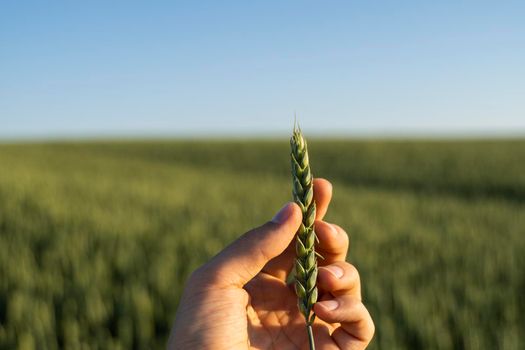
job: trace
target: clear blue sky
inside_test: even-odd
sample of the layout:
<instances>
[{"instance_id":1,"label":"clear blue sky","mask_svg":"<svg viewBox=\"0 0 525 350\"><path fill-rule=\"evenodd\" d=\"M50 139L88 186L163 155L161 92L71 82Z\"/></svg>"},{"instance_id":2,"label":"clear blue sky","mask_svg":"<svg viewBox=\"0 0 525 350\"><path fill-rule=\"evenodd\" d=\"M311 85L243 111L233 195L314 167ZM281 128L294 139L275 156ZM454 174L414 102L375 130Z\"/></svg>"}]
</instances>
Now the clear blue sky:
<instances>
[{"instance_id":1,"label":"clear blue sky","mask_svg":"<svg viewBox=\"0 0 525 350\"><path fill-rule=\"evenodd\" d=\"M290 131L295 110L305 132L346 134L419 133L525 133L525 1L156 1L38 1L8 0L0 2L0 137L124 135L265 134L285 133Z\"/></svg>"}]
</instances>

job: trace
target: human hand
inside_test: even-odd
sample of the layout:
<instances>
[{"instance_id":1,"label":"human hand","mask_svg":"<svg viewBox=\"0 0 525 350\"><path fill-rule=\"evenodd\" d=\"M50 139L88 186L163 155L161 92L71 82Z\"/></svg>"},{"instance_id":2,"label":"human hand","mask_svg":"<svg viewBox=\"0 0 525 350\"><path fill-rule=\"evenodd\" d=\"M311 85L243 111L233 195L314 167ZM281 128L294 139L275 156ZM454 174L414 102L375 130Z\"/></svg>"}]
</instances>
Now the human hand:
<instances>
[{"instance_id":1,"label":"human hand","mask_svg":"<svg viewBox=\"0 0 525 350\"><path fill-rule=\"evenodd\" d=\"M181 299L168 345L168 349L308 349L308 341L304 318L297 308L297 299L292 286L286 286L286 276L292 268L295 255L295 243L294 236L302 220L300 208L295 203L287 203L273 219L262 226L246 233L193 273L187 283ZM319 299L313 308L317 316L313 325L316 349L365 349L374 334L374 324L361 299L360 280L356 268L345 261L349 243L347 234L338 226L322 221L331 198L332 186L328 181L317 178L314 182L314 197L317 207L315 229L320 242L315 249L326 259L318 261L319 267L318 277Z\"/></svg>"}]
</instances>

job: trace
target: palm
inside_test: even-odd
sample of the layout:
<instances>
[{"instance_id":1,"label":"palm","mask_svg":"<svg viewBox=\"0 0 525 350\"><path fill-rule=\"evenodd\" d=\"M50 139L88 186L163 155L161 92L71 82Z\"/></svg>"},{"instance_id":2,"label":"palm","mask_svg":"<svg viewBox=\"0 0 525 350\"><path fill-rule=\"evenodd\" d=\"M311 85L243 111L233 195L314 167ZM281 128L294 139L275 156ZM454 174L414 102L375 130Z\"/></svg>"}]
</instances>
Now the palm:
<instances>
[{"instance_id":1,"label":"palm","mask_svg":"<svg viewBox=\"0 0 525 350\"><path fill-rule=\"evenodd\" d=\"M244 287L250 296L250 302L247 308L248 330L248 336L252 348L261 349L304 349L308 347L308 343L304 317L298 310L296 303L296 296L292 289L287 286L284 281L266 273L261 273ZM328 330L334 327L318 319L315 324L316 330L316 338L319 337L321 332L329 335Z\"/></svg>"}]
</instances>

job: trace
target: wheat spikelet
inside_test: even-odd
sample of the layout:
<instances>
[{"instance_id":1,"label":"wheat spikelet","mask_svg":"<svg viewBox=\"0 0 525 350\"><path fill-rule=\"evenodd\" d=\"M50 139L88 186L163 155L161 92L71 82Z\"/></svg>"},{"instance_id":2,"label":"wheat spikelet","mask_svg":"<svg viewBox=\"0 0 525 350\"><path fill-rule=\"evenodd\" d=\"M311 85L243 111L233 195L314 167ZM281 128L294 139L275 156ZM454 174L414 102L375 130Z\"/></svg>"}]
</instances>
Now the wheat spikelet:
<instances>
[{"instance_id":1,"label":"wheat spikelet","mask_svg":"<svg viewBox=\"0 0 525 350\"><path fill-rule=\"evenodd\" d=\"M304 315L308 331L311 349L314 349L311 325L316 317L312 310L313 306L317 300L318 294L316 285L317 275L317 259L314 244L317 239L314 229L314 224L316 213L316 206L313 197L313 178L310 167L306 141L303 136L299 127L295 125L290 142L291 146L291 161L293 188L293 199L298 204L302 211L303 217L301 225L296 236L296 257L294 270L295 284L295 289L298 299L298 305L300 312Z\"/></svg>"}]
</instances>

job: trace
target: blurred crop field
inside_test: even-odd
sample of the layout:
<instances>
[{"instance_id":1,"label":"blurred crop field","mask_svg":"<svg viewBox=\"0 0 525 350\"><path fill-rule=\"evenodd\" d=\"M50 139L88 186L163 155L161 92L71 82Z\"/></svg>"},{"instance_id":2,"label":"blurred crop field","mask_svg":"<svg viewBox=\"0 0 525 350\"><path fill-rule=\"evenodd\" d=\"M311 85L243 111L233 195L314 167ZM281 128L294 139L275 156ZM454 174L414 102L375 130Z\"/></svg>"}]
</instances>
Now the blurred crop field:
<instances>
[{"instance_id":1,"label":"blurred crop field","mask_svg":"<svg viewBox=\"0 0 525 350\"><path fill-rule=\"evenodd\" d=\"M165 346L184 283L189 273L242 233L267 221L291 196L288 140L266 141L115 141L0 144L0 349L157 349ZM344 227L350 235L351 249L348 259L361 273L365 301L378 328L371 349L525 349L525 140L411 141L313 140L309 143L312 168L316 177L325 177L334 183L334 197L326 219Z\"/></svg>"}]
</instances>

